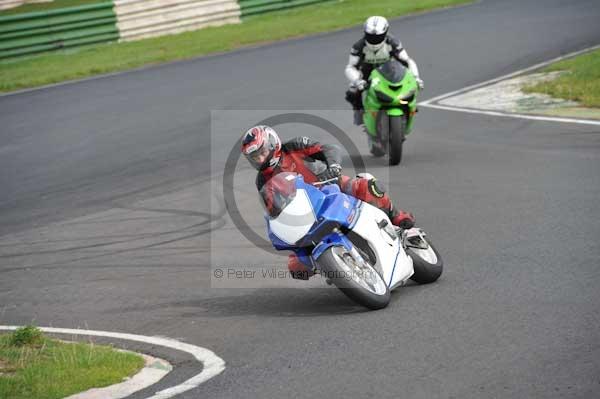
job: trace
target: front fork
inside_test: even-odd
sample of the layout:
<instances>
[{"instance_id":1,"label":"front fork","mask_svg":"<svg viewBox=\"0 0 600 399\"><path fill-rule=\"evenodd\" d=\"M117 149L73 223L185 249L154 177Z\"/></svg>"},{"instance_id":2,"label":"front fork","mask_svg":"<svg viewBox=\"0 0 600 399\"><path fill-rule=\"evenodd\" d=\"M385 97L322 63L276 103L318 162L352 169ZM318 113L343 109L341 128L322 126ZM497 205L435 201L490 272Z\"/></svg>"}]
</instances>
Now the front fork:
<instances>
[{"instance_id":1,"label":"front fork","mask_svg":"<svg viewBox=\"0 0 600 399\"><path fill-rule=\"evenodd\" d=\"M417 111L417 109L411 112L410 108L406 107L405 109L394 109L390 112L383 110L374 111L364 110L363 119L365 125L365 129L370 145L372 141L374 141L381 145L385 146L384 139L381 135L379 127L381 119L384 116L388 118L391 116L401 116L407 118L407 122L405 135L408 135L412 130L414 119L414 115ZM388 130L389 128L389 121L388 123Z\"/></svg>"}]
</instances>

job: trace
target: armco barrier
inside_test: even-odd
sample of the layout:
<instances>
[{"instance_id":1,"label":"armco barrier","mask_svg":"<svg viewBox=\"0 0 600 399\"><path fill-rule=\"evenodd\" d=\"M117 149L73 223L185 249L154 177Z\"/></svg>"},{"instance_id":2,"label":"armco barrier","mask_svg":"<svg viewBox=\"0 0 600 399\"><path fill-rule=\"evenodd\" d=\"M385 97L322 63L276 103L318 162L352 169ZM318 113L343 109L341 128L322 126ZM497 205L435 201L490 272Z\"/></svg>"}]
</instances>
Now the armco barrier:
<instances>
[{"instance_id":1,"label":"armco barrier","mask_svg":"<svg viewBox=\"0 0 600 399\"><path fill-rule=\"evenodd\" d=\"M119 40L127 41L182 32L206 27L240 22L240 17L255 15L301 6L325 2L334 0L116 0L101 2L94 4L21 14L0 16L0 59L90 44Z\"/></svg>"},{"instance_id":2,"label":"armco barrier","mask_svg":"<svg viewBox=\"0 0 600 399\"><path fill-rule=\"evenodd\" d=\"M320 3L328 2L334 0L238 0L241 11L241 16L244 17L276 11L291 8Z\"/></svg>"},{"instance_id":3,"label":"armco barrier","mask_svg":"<svg viewBox=\"0 0 600 399\"><path fill-rule=\"evenodd\" d=\"M114 2L121 39L125 41L176 33L207 27L240 22L240 10L237 1L233 0L115 0Z\"/></svg>"},{"instance_id":4,"label":"armco barrier","mask_svg":"<svg viewBox=\"0 0 600 399\"><path fill-rule=\"evenodd\" d=\"M40 52L60 49L96 43L118 40L119 34L116 25L116 16L113 10L113 2L103 2L95 4L57 9L48 11L11 15L0 17L0 59Z\"/></svg>"}]
</instances>

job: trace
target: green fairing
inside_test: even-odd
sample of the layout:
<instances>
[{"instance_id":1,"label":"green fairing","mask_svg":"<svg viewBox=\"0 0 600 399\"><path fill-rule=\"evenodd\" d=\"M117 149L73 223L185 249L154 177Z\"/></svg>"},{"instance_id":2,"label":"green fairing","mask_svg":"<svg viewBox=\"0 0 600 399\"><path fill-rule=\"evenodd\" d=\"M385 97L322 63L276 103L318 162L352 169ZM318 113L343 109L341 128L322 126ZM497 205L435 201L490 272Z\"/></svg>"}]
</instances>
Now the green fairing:
<instances>
[{"instance_id":1,"label":"green fairing","mask_svg":"<svg viewBox=\"0 0 600 399\"><path fill-rule=\"evenodd\" d=\"M391 108L393 109L386 110L386 112L388 115L389 116L400 116L404 115L404 111L402 109L398 108Z\"/></svg>"},{"instance_id":2,"label":"green fairing","mask_svg":"<svg viewBox=\"0 0 600 399\"><path fill-rule=\"evenodd\" d=\"M408 110L407 123L407 130L404 135L409 134L412 129L414 112L416 111L417 105L418 86L414 75L406 68L403 78L400 82L390 82L380 71L381 67L373 70L370 76L370 86L368 90L363 93L363 103L365 111L363 119L367 131L372 137L377 137L376 125L377 115L380 110L385 110L388 116L403 116ZM378 91L381 97L387 96L391 101L386 102L382 102L377 96ZM412 99L406 104L400 104L401 100L412 96ZM399 63L395 59L388 62Z\"/></svg>"}]
</instances>

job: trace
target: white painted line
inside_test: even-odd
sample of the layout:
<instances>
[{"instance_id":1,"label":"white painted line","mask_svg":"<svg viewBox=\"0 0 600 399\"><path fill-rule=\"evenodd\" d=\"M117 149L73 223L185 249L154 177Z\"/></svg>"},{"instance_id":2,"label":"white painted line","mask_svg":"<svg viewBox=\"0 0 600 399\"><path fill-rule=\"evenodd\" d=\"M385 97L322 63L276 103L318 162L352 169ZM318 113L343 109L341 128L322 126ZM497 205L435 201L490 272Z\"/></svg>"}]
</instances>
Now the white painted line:
<instances>
[{"instance_id":1,"label":"white painted line","mask_svg":"<svg viewBox=\"0 0 600 399\"><path fill-rule=\"evenodd\" d=\"M63 399L123 399L158 382L172 370L172 366L164 360L160 359L144 354L138 354L144 358L145 365L143 369L130 378L120 383L101 388L92 388L82 392L69 396ZM136 353L126 350L119 350L119 352Z\"/></svg>"},{"instance_id":2,"label":"white painted line","mask_svg":"<svg viewBox=\"0 0 600 399\"><path fill-rule=\"evenodd\" d=\"M525 119L542 121L570 123L592 125L600 125L600 121L596 120L576 119L571 118L551 117L533 115L514 113L506 113L495 111L487 111L468 108L464 108L434 104L429 104L424 107L467 113L506 117L518 119Z\"/></svg>"},{"instance_id":3,"label":"white painted line","mask_svg":"<svg viewBox=\"0 0 600 399\"><path fill-rule=\"evenodd\" d=\"M481 110L477 109L442 105L438 104L439 101L476 89L494 84L495 83L542 68L556 62L599 49L600 45L596 45L585 49L567 54L502 76L437 96L419 103L419 106L458 112L496 116L543 121L592 125L600 125L600 121L595 120L544 116Z\"/></svg>"},{"instance_id":4,"label":"white painted line","mask_svg":"<svg viewBox=\"0 0 600 399\"><path fill-rule=\"evenodd\" d=\"M450 92L437 96L419 103L420 106L428 106L432 103L440 101L440 100L478 88L488 85L532 71L549 65L553 63L598 49L600 49L600 45L596 45L585 49L564 55L514 72L496 78L472 85Z\"/></svg>"},{"instance_id":5,"label":"white painted line","mask_svg":"<svg viewBox=\"0 0 600 399\"><path fill-rule=\"evenodd\" d=\"M165 347L192 354L197 360L203 364L202 372L176 386L171 387L158 392L145 399L167 399L197 387L204 382L221 373L225 368L225 362L213 352L207 349L168 338L160 337L152 337L140 335L123 333L89 330L46 327L39 327L42 331L50 333L93 336L106 337L140 342ZM16 330L20 326L0 326L0 330Z\"/></svg>"}]
</instances>

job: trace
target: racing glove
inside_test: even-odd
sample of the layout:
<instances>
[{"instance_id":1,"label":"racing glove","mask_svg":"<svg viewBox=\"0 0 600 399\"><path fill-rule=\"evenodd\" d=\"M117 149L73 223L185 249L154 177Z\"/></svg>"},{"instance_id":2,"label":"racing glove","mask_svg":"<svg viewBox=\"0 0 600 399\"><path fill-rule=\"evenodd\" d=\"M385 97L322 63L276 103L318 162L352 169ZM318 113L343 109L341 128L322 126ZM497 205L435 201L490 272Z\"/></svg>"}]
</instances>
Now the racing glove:
<instances>
[{"instance_id":1,"label":"racing glove","mask_svg":"<svg viewBox=\"0 0 600 399\"><path fill-rule=\"evenodd\" d=\"M368 84L367 81L366 81L362 79L358 79L352 83L352 86L358 90L358 91L362 91L365 90Z\"/></svg>"},{"instance_id":2,"label":"racing glove","mask_svg":"<svg viewBox=\"0 0 600 399\"><path fill-rule=\"evenodd\" d=\"M342 168L339 164L335 163L330 165L329 164L328 168L317 176L319 180L320 181L324 181L336 178L339 178L341 175Z\"/></svg>"}]
</instances>

